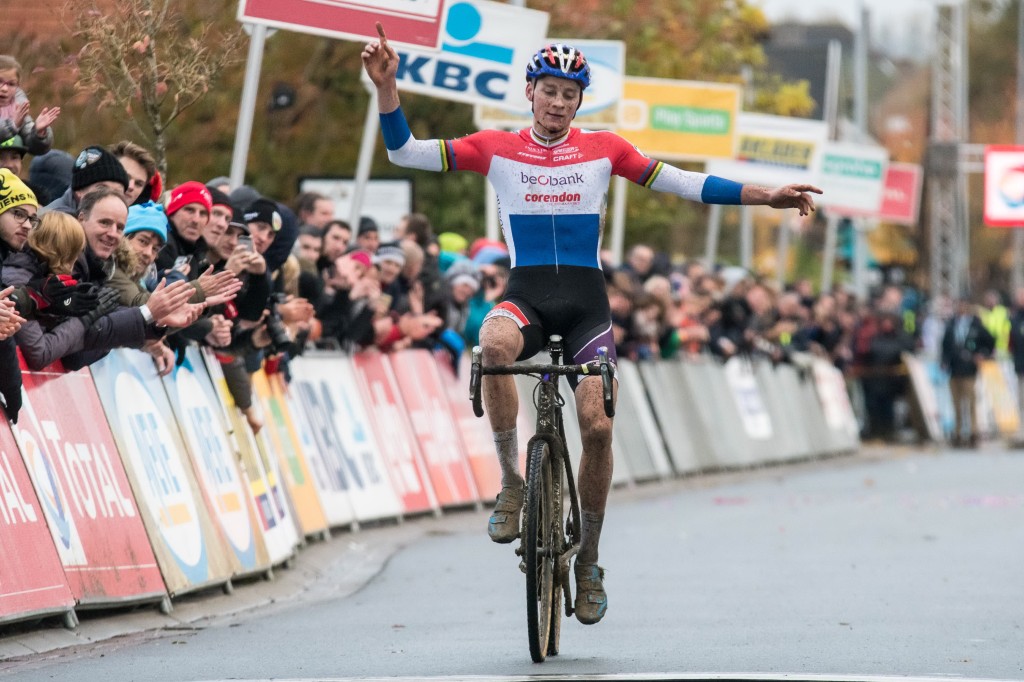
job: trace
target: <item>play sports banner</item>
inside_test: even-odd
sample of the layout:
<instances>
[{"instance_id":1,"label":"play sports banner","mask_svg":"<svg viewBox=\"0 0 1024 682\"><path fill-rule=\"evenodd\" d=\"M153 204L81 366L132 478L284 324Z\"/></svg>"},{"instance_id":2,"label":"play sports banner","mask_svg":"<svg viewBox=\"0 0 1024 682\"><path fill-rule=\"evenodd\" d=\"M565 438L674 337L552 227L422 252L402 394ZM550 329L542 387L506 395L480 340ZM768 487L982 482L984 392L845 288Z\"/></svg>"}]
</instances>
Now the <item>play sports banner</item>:
<instances>
[{"instance_id":1,"label":"play sports banner","mask_svg":"<svg viewBox=\"0 0 1024 682\"><path fill-rule=\"evenodd\" d=\"M96 606L163 600L167 592L129 480L88 369L66 374L57 364L38 372L27 372L23 364L25 404L14 432L73 595L81 605Z\"/></svg>"},{"instance_id":2,"label":"play sports banner","mask_svg":"<svg viewBox=\"0 0 1024 682\"><path fill-rule=\"evenodd\" d=\"M308 425L328 488L350 500L359 521L400 516L403 511L402 503L392 486L385 462L373 431L372 423L359 393L351 359L340 354L298 357L290 363L291 391Z\"/></svg>"},{"instance_id":3,"label":"play sports banner","mask_svg":"<svg viewBox=\"0 0 1024 682\"><path fill-rule=\"evenodd\" d=\"M173 595L212 585L226 583L240 567L230 551L205 502L165 392L150 355L134 350L115 350L90 368L95 384L115 438L168 590Z\"/></svg>"},{"instance_id":4,"label":"play sports banner","mask_svg":"<svg viewBox=\"0 0 1024 682\"><path fill-rule=\"evenodd\" d=\"M217 390L224 413L230 427L229 434L249 484L249 492L257 514L257 520L265 540L270 562L275 566L293 556L299 539L296 521L287 501L276 458L268 456L258 444L256 437L237 407L228 388L221 363L209 348L202 351L206 368Z\"/></svg>"},{"instance_id":5,"label":"play sports banner","mask_svg":"<svg viewBox=\"0 0 1024 682\"><path fill-rule=\"evenodd\" d=\"M191 345L182 364L176 366L171 375L163 378L164 386L185 440L192 463L206 501L240 567L242 574L264 571L271 566L262 533L248 489L248 483L237 462L235 450L229 442L227 426L217 396L198 349Z\"/></svg>"},{"instance_id":6,"label":"play sports banner","mask_svg":"<svg viewBox=\"0 0 1024 682\"><path fill-rule=\"evenodd\" d=\"M381 353L372 351L355 354L352 359L359 385L361 398L371 418L376 438L388 468L393 489L402 501L405 513L419 513L438 509L438 503L422 456L407 416L399 387L386 357Z\"/></svg>"},{"instance_id":7,"label":"play sports banner","mask_svg":"<svg viewBox=\"0 0 1024 682\"><path fill-rule=\"evenodd\" d=\"M270 456L276 456L287 492L292 502L302 536L312 536L328 530L328 521L325 515L304 454L294 435L288 408L274 393L267 375L261 370L251 375L254 392L260 401L265 419L264 427L258 435L258 440Z\"/></svg>"},{"instance_id":8,"label":"play sports banner","mask_svg":"<svg viewBox=\"0 0 1024 682\"><path fill-rule=\"evenodd\" d=\"M473 411L469 395L469 378L470 364L469 355L464 355L460 364L460 371L457 377L447 363L439 367L440 375L445 386L451 413L468 462L473 474L478 492L483 499L488 499L501 488L501 472L495 450L492 432L486 417L477 418Z\"/></svg>"},{"instance_id":9,"label":"play sports banner","mask_svg":"<svg viewBox=\"0 0 1024 682\"><path fill-rule=\"evenodd\" d=\"M75 601L67 582L60 560L47 527L45 517L5 415L0 410L0 480L0 558L0 623L70 611L74 607Z\"/></svg>"}]
</instances>

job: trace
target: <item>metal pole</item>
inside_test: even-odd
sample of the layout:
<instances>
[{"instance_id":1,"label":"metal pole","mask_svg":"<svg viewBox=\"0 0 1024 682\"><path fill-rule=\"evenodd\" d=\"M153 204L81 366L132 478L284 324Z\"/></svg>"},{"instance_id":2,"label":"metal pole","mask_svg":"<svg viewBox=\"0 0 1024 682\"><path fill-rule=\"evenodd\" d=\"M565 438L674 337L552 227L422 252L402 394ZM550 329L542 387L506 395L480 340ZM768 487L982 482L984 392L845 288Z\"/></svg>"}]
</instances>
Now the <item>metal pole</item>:
<instances>
[{"instance_id":1,"label":"metal pole","mask_svg":"<svg viewBox=\"0 0 1024 682\"><path fill-rule=\"evenodd\" d=\"M869 20L870 14L863 0L860 1L860 27L855 40L855 75L854 121L861 132L867 133L868 113L868 67Z\"/></svg>"},{"instance_id":2,"label":"metal pole","mask_svg":"<svg viewBox=\"0 0 1024 682\"><path fill-rule=\"evenodd\" d=\"M235 140L230 173L231 187L236 188L244 183L246 167L250 144L263 55L267 33L267 26L260 24L252 25L252 30Z\"/></svg>"},{"instance_id":3,"label":"metal pole","mask_svg":"<svg viewBox=\"0 0 1024 682\"><path fill-rule=\"evenodd\" d=\"M866 232L867 228L864 219L858 217L854 222L854 271L853 275L855 296L857 300L862 302L867 300L867 283L866 279L867 269L867 247Z\"/></svg>"},{"instance_id":4,"label":"metal pole","mask_svg":"<svg viewBox=\"0 0 1024 682\"><path fill-rule=\"evenodd\" d=\"M613 264L619 265L623 262L624 248L624 236L627 200L628 182L624 177L616 176L614 182L614 197L611 242L610 248L612 252Z\"/></svg>"},{"instance_id":5,"label":"metal pole","mask_svg":"<svg viewBox=\"0 0 1024 682\"><path fill-rule=\"evenodd\" d=\"M839 217L832 213L829 213L827 219L824 252L823 257L821 277L820 292L823 294L830 292L833 287L835 254L837 246L837 235L838 231Z\"/></svg>"},{"instance_id":6,"label":"metal pole","mask_svg":"<svg viewBox=\"0 0 1024 682\"><path fill-rule=\"evenodd\" d=\"M778 290L782 291L786 284L786 278L788 274L788 264L790 245L790 219L788 215L784 215L779 225L777 253L777 267L776 282Z\"/></svg>"},{"instance_id":7,"label":"metal pole","mask_svg":"<svg viewBox=\"0 0 1024 682\"><path fill-rule=\"evenodd\" d=\"M353 232L357 232L361 217L367 183L371 172L374 153L380 126L378 102L375 93L371 93L369 98L358 160L350 213L350 222Z\"/></svg>"},{"instance_id":8,"label":"metal pole","mask_svg":"<svg viewBox=\"0 0 1024 682\"><path fill-rule=\"evenodd\" d=\"M827 54L825 100L823 104L823 118L828 126L830 140L836 140L837 136L839 112L839 84L841 72L842 44L837 40L831 40L828 44Z\"/></svg>"},{"instance_id":9,"label":"metal pole","mask_svg":"<svg viewBox=\"0 0 1024 682\"><path fill-rule=\"evenodd\" d=\"M740 251L740 263L742 267L748 270L752 270L754 247L753 207L749 206L742 206L740 210L741 216Z\"/></svg>"},{"instance_id":10,"label":"metal pole","mask_svg":"<svg viewBox=\"0 0 1024 682\"><path fill-rule=\"evenodd\" d=\"M713 268L717 259L718 245L721 226L722 206L718 204L712 204L708 215L706 248L705 253L705 260L708 268Z\"/></svg>"},{"instance_id":11,"label":"metal pole","mask_svg":"<svg viewBox=\"0 0 1024 682\"><path fill-rule=\"evenodd\" d=\"M1024 144L1024 0L1018 4L1018 38L1016 86L1016 141L1018 145ZM1024 226L1020 226L1013 230L1013 253L1012 286L1015 296L1017 290L1024 287Z\"/></svg>"}]
</instances>

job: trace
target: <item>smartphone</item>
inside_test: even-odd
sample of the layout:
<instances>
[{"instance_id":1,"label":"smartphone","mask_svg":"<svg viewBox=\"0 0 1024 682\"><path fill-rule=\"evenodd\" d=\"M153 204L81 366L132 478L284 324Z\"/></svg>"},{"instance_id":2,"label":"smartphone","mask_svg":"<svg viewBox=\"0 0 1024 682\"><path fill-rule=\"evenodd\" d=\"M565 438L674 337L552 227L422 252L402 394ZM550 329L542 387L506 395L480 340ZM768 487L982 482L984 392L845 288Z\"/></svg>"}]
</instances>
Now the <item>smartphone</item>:
<instances>
[{"instance_id":1,"label":"smartphone","mask_svg":"<svg viewBox=\"0 0 1024 682\"><path fill-rule=\"evenodd\" d=\"M189 265L191 258L192 257L187 255L177 256L171 269L182 270Z\"/></svg>"},{"instance_id":2,"label":"smartphone","mask_svg":"<svg viewBox=\"0 0 1024 682\"><path fill-rule=\"evenodd\" d=\"M241 235L238 240L238 245L244 247L246 251L250 252L254 251L253 241L251 236L247 235Z\"/></svg>"}]
</instances>

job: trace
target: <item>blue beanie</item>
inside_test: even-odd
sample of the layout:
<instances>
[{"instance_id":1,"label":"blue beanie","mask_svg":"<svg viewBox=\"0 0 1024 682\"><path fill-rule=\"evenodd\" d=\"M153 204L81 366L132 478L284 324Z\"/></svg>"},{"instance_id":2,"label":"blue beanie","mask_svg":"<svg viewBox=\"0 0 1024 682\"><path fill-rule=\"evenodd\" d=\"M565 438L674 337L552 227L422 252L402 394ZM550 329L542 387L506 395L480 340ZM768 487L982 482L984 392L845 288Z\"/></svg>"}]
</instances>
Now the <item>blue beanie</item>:
<instances>
[{"instance_id":1,"label":"blue beanie","mask_svg":"<svg viewBox=\"0 0 1024 682\"><path fill-rule=\"evenodd\" d=\"M168 221L162 205L152 202L148 202L130 207L124 234L126 236L139 231L150 231L156 233L165 244L167 240L167 231Z\"/></svg>"}]
</instances>

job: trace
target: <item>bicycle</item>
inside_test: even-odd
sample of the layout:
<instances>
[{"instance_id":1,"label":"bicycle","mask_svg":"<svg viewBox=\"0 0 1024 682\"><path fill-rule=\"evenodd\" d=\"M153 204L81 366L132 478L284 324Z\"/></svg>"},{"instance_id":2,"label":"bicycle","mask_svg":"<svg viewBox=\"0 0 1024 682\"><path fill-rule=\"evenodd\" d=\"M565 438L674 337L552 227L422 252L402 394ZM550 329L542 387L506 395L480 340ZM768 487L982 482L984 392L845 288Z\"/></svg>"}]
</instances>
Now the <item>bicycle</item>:
<instances>
[{"instance_id":1,"label":"bicycle","mask_svg":"<svg viewBox=\"0 0 1024 682\"><path fill-rule=\"evenodd\" d=\"M543 662L547 655L558 655L561 615L559 603L563 598L566 618L574 615L570 563L580 547L580 510L575 479L568 453L562 419L562 408L565 403L558 390L559 377L571 375L602 376L605 414L614 417L612 381L615 369L608 359L607 348L598 348L598 360L585 364L561 365L562 339L555 334L549 338L547 350L551 357L551 365L523 364L487 367L482 366L482 348L473 347L470 377L470 396L475 416L482 417L481 380L482 375L527 375L539 379L532 396L537 410L536 434L529 440L525 489L526 493L521 521L520 542L515 554L522 557L520 568L526 574L527 616L530 653L534 662ZM569 515L564 516L565 487L568 491Z\"/></svg>"}]
</instances>

